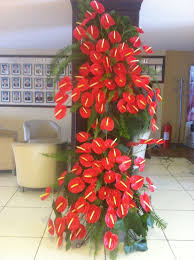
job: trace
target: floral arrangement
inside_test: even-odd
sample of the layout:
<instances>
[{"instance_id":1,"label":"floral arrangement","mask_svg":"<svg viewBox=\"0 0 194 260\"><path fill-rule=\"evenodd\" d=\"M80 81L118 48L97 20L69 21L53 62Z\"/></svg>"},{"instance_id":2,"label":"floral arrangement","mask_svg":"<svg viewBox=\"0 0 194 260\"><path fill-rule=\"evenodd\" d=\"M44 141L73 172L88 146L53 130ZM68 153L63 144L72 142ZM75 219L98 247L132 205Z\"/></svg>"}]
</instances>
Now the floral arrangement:
<instances>
[{"instance_id":1,"label":"floral arrangement","mask_svg":"<svg viewBox=\"0 0 194 260\"><path fill-rule=\"evenodd\" d=\"M67 109L65 103L71 94L73 103L72 112L78 110L81 117L88 121L88 128L76 134L77 145L74 151L72 170L63 172L57 180L58 196L53 202L53 206L56 216L55 220L49 220L48 229L51 235L57 234L58 239L57 243L59 247L66 241L66 249L70 248L73 241L80 240L80 246L87 241L94 244L96 256L100 243L104 241L104 246L110 253L111 258L116 258L119 243L123 241L125 254L137 250L143 251L147 249L146 242L146 237L149 225L152 226L154 222L161 228L165 228L165 222L158 217L152 208L149 193L154 191L155 187L150 179L137 172L143 172L146 160L133 154L133 146L141 144L163 144L163 139L138 140L140 142L133 142L127 131L127 124L134 128L134 133L138 133L139 129L134 122L141 122L141 128L150 126L154 133L157 128L155 117L157 102L153 100L154 96L160 103L161 99L159 87L155 91L149 86L150 80L149 76L141 74L140 56L141 52L152 53L152 48L142 44L139 35L144 33L142 29L131 25L128 17L120 17L114 12L106 13L103 5L97 1L87 1L81 6L84 11L84 19L73 29L73 36L78 42L73 46L77 48L76 55L78 72L74 79L65 76L59 83L59 90L55 97L56 104L55 117L60 120L66 115ZM50 186L41 197L43 200L47 198L51 191ZM59 65L59 70L70 61L68 60Z\"/></svg>"}]
</instances>

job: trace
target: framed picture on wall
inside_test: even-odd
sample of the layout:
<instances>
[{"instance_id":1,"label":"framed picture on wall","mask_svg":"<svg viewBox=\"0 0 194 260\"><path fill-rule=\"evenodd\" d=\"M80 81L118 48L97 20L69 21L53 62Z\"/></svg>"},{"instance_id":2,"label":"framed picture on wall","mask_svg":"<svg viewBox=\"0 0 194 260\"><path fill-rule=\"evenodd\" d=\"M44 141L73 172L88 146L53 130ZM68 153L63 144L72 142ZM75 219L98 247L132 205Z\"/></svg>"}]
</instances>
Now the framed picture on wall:
<instances>
[{"instance_id":1,"label":"framed picture on wall","mask_svg":"<svg viewBox=\"0 0 194 260\"><path fill-rule=\"evenodd\" d=\"M32 91L24 91L23 94L24 103L32 103L32 101L33 95L31 94L33 94Z\"/></svg>"},{"instance_id":2,"label":"framed picture on wall","mask_svg":"<svg viewBox=\"0 0 194 260\"><path fill-rule=\"evenodd\" d=\"M8 91L2 91L1 94L1 102L7 102L5 103L10 102L10 92Z\"/></svg>"},{"instance_id":3,"label":"framed picture on wall","mask_svg":"<svg viewBox=\"0 0 194 260\"><path fill-rule=\"evenodd\" d=\"M37 76L42 76L43 74L43 65L41 64L35 64L34 69L34 75Z\"/></svg>"},{"instance_id":4,"label":"framed picture on wall","mask_svg":"<svg viewBox=\"0 0 194 260\"><path fill-rule=\"evenodd\" d=\"M20 64L11 64L11 71L12 75L20 75L21 71L20 66Z\"/></svg>"},{"instance_id":5,"label":"framed picture on wall","mask_svg":"<svg viewBox=\"0 0 194 260\"><path fill-rule=\"evenodd\" d=\"M23 88L26 89L31 89L32 87L32 79L29 77L24 77L23 80Z\"/></svg>"},{"instance_id":6,"label":"framed picture on wall","mask_svg":"<svg viewBox=\"0 0 194 260\"><path fill-rule=\"evenodd\" d=\"M4 89L9 89L10 87L10 81L8 77L2 77L1 80L1 88Z\"/></svg>"},{"instance_id":7,"label":"framed picture on wall","mask_svg":"<svg viewBox=\"0 0 194 260\"><path fill-rule=\"evenodd\" d=\"M35 92L35 102L38 103L43 103L44 101L44 93L42 92Z\"/></svg>"},{"instance_id":8,"label":"framed picture on wall","mask_svg":"<svg viewBox=\"0 0 194 260\"><path fill-rule=\"evenodd\" d=\"M32 64L23 64L23 75L27 76L31 76L32 74Z\"/></svg>"},{"instance_id":9,"label":"framed picture on wall","mask_svg":"<svg viewBox=\"0 0 194 260\"><path fill-rule=\"evenodd\" d=\"M21 91L13 91L12 94L12 102L15 103L20 103L21 101Z\"/></svg>"},{"instance_id":10,"label":"framed picture on wall","mask_svg":"<svg viewBox=\"0 0 194 260\"><path fill-rule=\"evenodd\" d=\"M9 64L4 63L0 65L1 74L4 75L8 75L9 73Z\"/></svg>"},{"instance_id":11,"label":"framed picture on wall","mask_svg":"<svg viewBox=\"0 0 194 260\"><path fill-rule=\"evenodd\" d=\"M49 103L54 103L54 99L53 92L46 92L46 102Z\"/></svg>"},{"instance_id":12,"label":"framed picture on wall","mask_svg":"<svg viewBox=\"0 0 194 260\"><path fill-rule=\"evenodd\" d=\"M21 79L18 77L13 77L12 80L12 88L15 89L20 89L21 87Z\"/></svg>"}]
</instances>

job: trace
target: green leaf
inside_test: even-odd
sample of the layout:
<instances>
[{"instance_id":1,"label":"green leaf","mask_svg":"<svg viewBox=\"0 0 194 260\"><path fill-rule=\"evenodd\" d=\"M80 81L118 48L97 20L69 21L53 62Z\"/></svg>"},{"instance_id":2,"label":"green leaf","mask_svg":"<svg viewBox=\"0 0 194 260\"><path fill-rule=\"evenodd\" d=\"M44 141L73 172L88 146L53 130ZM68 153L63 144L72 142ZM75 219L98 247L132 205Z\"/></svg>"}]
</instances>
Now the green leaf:
<instances>
[{"instance_id":1,"label":"green leaf","mask_svg":"<svg viewBox=\"0 0 194 260\"><path fill-rule=\"evenodd\" d=\"M82 106L82 104L78 102L77 102L75 103L74 103L70 110L72 113L78 111L76 110Z\"/></svg>"},{"instance_id":2,"label":"green leaf","mask_svg":"<svg viewBox=\"0 0 194 260\"><path fill-rule=\"evenodd\" d=\"M122 144L119 144L117 147L122 153L127 154L129 152L129 148L126 146Z\"/></svg>"},{"instance_id":3,"label":"green leaf","mask_svg":"<svg viewBox=\"0 0 194 260\"><path fill-rule=\"evenodd\" d=\"M68 251L71 247L71 242L69 238L66 242L66 251Z\"/></svg>"}]
</instances>

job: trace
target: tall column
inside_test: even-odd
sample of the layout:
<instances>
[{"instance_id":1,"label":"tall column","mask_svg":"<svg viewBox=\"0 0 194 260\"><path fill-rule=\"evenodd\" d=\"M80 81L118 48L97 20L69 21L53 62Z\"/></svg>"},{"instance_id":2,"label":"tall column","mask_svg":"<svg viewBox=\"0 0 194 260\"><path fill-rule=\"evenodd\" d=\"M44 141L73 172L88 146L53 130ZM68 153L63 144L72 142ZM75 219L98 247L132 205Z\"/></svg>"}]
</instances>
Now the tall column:
<instances>
[{"instance_id":1,"label":"tall column","mask_svg":"<svg viewBox=\"0 0 194 260\"><path fill-rule=\"evenodd\" d=\"M104 5L107 11L114 10L120 14L121 15L130 17L132 25L138 26L139 24L139 13L143 0L97 0L100 2ZM80 113L74 113L72 116L72 144L74 144L75 146L76 140L76 132L86 129L85 120L83 120L79 114ZM78 13L79 11L77 7L77 0L70 0L72 5L72 28L74 28L78 19ZM72 72L74 76L74 73L76 64L74 62L73 66L73 70Z\"/></svg>"}]
</instances>

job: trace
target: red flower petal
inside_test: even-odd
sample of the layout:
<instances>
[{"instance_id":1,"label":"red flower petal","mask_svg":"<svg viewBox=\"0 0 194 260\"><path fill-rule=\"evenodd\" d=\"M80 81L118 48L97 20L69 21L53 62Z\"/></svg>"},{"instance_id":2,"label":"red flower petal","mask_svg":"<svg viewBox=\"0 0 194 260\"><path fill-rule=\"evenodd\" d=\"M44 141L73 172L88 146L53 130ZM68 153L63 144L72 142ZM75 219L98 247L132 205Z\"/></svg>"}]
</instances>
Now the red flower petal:
<instances>
[{"instance_id":1,"label":"red flower petal","mask_svg":"<svg viewBox=\"0 0 194 260\"><path fill-rule=\"evenodd\" d=\"M96 160L92 162L92 168L94 169L99 173L101 173L102 172L104 168L103 169L102 162L100 161Z\"/></svg>"},{"instance_id":2,"label":"red flower petal","mask_svg":"<svg viewBox=\"0 0 194 260\"><path fill-rule=\"evenodd\" d=\"M109 209L111 208L109 208L105 217L105 220L107 227L112 228L114 228L114 226L117 220L117 216L115 211L114 208Z\"/></svg>"},{"instance_id":3,"label":"red flower petal","mask_svg":"<svg viewBox=\"0 0 194 260\"><path fill-rule=\"evenodd\" d=\"M151 127L153 132L154 132L159 129L156 124L156 120L153 118L151 120Z\"/></svg>"},{"instance_id":4,"label":"red flower petal","mask_svg":"<svg viewBox=\"0 0 194 260\"><path fill-rule=\"evenodd\" d=\"M71 96L72 100L74 103L78 101L80 97L80 90L76 88L72 90L72 95Z\"/></svg>"},{"instance_id":5,"label":"red flower petal","mask_svg":"<svg viewBox=\"0 0 194 260\"><path fill-rule=\"evenodd\" d=\"M93 156L89 154L83 154L85 155L81 155L79 158L81 164L85 167L91 167L92 163L94 160Z\"/></svg>"},{"instance_id":6,"label":"red flower petal","mask_svg":"<svg viewBox=\"0 0 194 260\"><path fill-rule=\"evenodd\" d=\"M162 100L162 96L161 98L160 92L161 92L159 88L157 88L156 91L156 97L159 102L163 101Z\"/></svg>"},{"instance_id":7,"label":"red flower petal","mask_svg":"<svg viewBox=\"0 0 194 260\"><path fill-rule=\"evenodd\" d=\"M86 190L84 194L84 198L91 202L95 202L93 201L97 200L96 191L96 185L94 184L90 184Z\"/></svg>"},{"instance_id":8,"label":"red flower petal","mask_svg":"<svg viewBox=\"0 0 194 260\"><path fill-rule=\"evenodd\" d=\"M91 183L89 184L94 183L96 183L98 174L98 172L94 169L91 168L89 169L84 170L82 177L82 179L83 179L85 183Z\"/></svg>"},{"instance_id":9,"label":"red flower petal","mask_svg":"<svg viewBox=\"0 0 194 260\"><path fill-rule=\"evenodd\" d=\"M59 120L65 117L67 111L67 107L63 105L61 105L60 103L56 105L55 110L55 117L58 121Z\"/></svg>"},{"instance_id":10,"label":"red flower petal","mask_svg":"<svg viewBox=\"0 0 194 260\"><path fill-rule=\"evenodd\" d=\"M125 92L123 92L123 98L128 104L132 104L135 103L135 96L129 93Z\"/></svg>"},{"instance_id":11,"label":"red flower petal","mask_svg":"<svg viewBox=\"0 0 194 260\"><path fill-rule=\"evenodd\" d=\"M81 197L76 201L75 206L75 210L79 213L83 213L87 212L89 205L87 201L86 202L85 198Z\"/></svg>"},{"instance_id":12,"label":"red flower petal","mask_svg":"<svg viewBox=\"0 0 194 260\"><path fill-rule=\"evenodd\" d=\"M79 111L81 116L84 118L89 118L91 113L91 109L83 107L81 107Z\"/></svg>"},{"instance_id":13,"label":"red flower petal","mask_svg":"<svg viewBox=\"0 0 194 260\"><path fill-rule=\"evenodd\" d=\"M105 142L105 147L108 148L113 148L119 144L115 142L118 140L117 139L117 137L115 140L109 139L108 138Z\"/></svg>"},{"instance_id":14,"label":"red flower petal","mask_svg":"<svg viewBox=\"0 0 194 260\"><path fill-rule=\"evenodd\" d=\"M121 192L115 189L114 190L110 190L106 199L107 204L111 207L116 208L114 207L118 207L118 206L121 202Z\"/></svg>"},{"instance_id":15,"label":"red flower petal","mask_svg":"<svg viewBox=\"0 0 194 260\"><path fill-rule=\"evenodd\" d=\"M140 171L142 172L144 170L145 164L145 159L144 159L140 157L136 158L134 162L136 166L138 166Z\"/></svg>"},{"instance_id":16,"label":"red flower petal","mask_svg":"<svg viewBox=\"0 0 194 260\"><path fill-rule=\"evenodd\" d=\"M76 134L76 138L78 142L83 143L81 142L85 142L90 138L90 134L86 132L79 132Z\"/></svg>"},{"instance_id":17,"label":"red flower petal","mask_svg":"<svg viewBox=\"0 0 194 260\"><path fill-rule=\"evenodd\" d=\"M58 237L57 242L57 246L59 249L62 245L63 241L63 236L59 236L61 237Z\"/></svg>"},{"instance_id":18,"label":"red flower petal","mask_svg":"<svg viewBox=\"0 0 194 260\"><path fill-rule=\"evenodd\" d=\"M115 182L116 178L116 173L113 171L110 170L108 171L104 174L104 181L107 185L108 184Z\"/></svg>"},{"instance_id":19,"label":"red flower petal","mask_svg":"<svg viewBox=\"0 0 194 260\"><path fill-rule=\"evenodd\" d=\"M147 103L145 96L141 94L140 94L136 96L137 106L138 104L139 109L144 110L145 110Z\"/></svg>"},{"instance_id":20,"label":"red flower petal","mask_svg":"<svg viewBox=\"0 0 194 260\"><path fill-rule=\"evenodd\" d=\"M91 93L90 92L87 92L83 93L83 94L81 98L81 101L82 105L86 108L90 108L93 104L93 97Z\"/></svg>"},{"instance_id":21,"label":"red flower petal","mask_svg":"<svg viewBox=\"0 0 194 260\"><path fill-rule=\"evenodd\" d=\"M131 189L129 189L123 193L122 201L127 204L129 204L133 198L133 191L132 193Z\"/></svg>"},{"instance_id":22,"label":"red flower petal","mask_svg":"<svg viewBox=\"0 0 194 260\"><path fill-rule=\"evenodd\" d=\"M149 186L149 190L150 192L154 192L155 188L152 182L149 177L146 177L146 181L148 182Z\"/></svg>"},{"instance_id":23,"label":"red flower petal","mask_svg":"<svg viewBox=\"0 0 194 260\"><path fill-rule=\"evenodd\" d=\"M86 31L82 28L84 27L79 26L75 27L75 29L73 30L73 34L74 38L76 38L78 40L82 40L83 36L84 38L86 34Z\"/></svg>"},{"instance_id":24,"label":"red flower petal","mask_svg":"<svg viewBox=\"0 0 194 260\"><path fill-rule=\"evenodd\" d=\"M89 20L91 20L95 18L96 16L96 12L91 12L87 10L85 13L84 17Z\"/></svg>"},{"instance_id":25,"label":"red flower petal","mask_svg":"<svg viewBox=\"0 0 194 260\"><path fill-rule=\"evenodd\" d=\"M139 48L141 45L141 41L139 37L140 36L133 36L135 37L131 37L129 40L133 45L134 47Z\"/></svg>"},{"instance_id":26,"label":"red flower petal","mask_svg":"<svg viewBox=\"0 0 194 260\"><path fill-rule=\"evenodd\" d=\"M52 235L54 235L54 225L52 219L49 219L48 228L48 232Z\"/></svg>"},{"instance_id":27,"label":"red flower petal","mask_svg":"<svg viewBox=\"0 0 194 260\"><path fill-rule=\"evenodd\" d=\"M90 70L93 75L98 76L102 76L104 74L104 70L102 65L98 63L94 63L91 67Z\"/></svg>"},{"instance_id":28,"label":"red flower petal","mask_svg":"<svg viewBox=\"0 0 194 260\"><path fill-rule=\"evenodd\" d=\"M66 76L64 77L59 81L58 86L61 91L66 92L72 89L73 87L71 83L71 78Z\"/></svg>"},{"instance_id":29,"label":"red flower petal","mask_svg":"<svg viewBox=\"0 0 194 260\"><path fill-rule=\"evenodd\" d=\"M40 196L41 200L46 200L44 199L48 198L49 194L50 196L51 191L51 187L47 187L45 190L45 193L41 195Z\"/></svg>"},{"instance_id":30,"label":"red flower petal","mask_svg":"<svg viewBox=\"0 0 194 260\"><path fill-rule=\"evenodd\" d=\"M104 157L101 161L103 166L106 170L110 170L114 167L114 163L111 161L110 160L107 156L105 159Z\"/></svg>"},{"instance_id":31,"label":"red flower petal","mask_svg":"<svg viewBox=\"0 0 194 260\"><path fill-rule=\"evenodd\" d=\"M91 6L97 13L102 14L104 12L105 12L104 6L100 3L97 1L91 1L90 6L91 4Z\"/></svg>"},{"instance_id":32,"label":"red flower petal","mask_svg":"<svg viewBox=\"0 0 194 260\"><path fill-rule=\"evenodd\" d=\"M103 82L102 82L100 77L98 76L93 77L90 81L90 83L89 87L92 88L97 88L95 89L99 88L98 89L103 87Z\"/></svg>"},{"instance_id":33,"label":"red flower petal","mask_svg":"<svg viewBox=\"0 0 194 260\"><path fill-rule=\"evenodd\" d=\"M71 173L73 173L77 175L80 175L82 173L82 169L78 162L76 162L72 168Z\"/></svg>"},{"instance_id":34,"label":"red flower petal","mask_svg":"<svg viewBox=\"0 0 194 260\"><path fill-rule=\"evenodd\" d=\"M99 190L98 192L98 196L100 200L105 200L107 197L109 190L110 189L106 186L102 186Z\"/></svg>"},{"instance_id":35,"label":"red flower petal","mask_svg":"<svg viewBox=\"0 0 194 260\"><path fill-rule=\"evenodd\" d=\"M104 56L102 60L106 73L111 73L112 71L111 62L109 57L108 56Z\"/></svg>"},{"instance_id":36,"label":"red flower petal","mask_svg":"<svg viewBox=\"0 0 194 260\"><path fill-rule=\"evenodd\" d=\"M124 87L126 84L126 77L123 73L122 75L116 76L115 75L115 80L116 84L120 87Z\"/></svg>"},{"instance_id":37,"label":"red flower petal","mask_svg":"<svg viewBox=\"0 0 194 260\"><path fill-rule=\"evenodd\" d=\"M106 79L104 82L105 86L110 90L112 90L116 88L116 85L113 80L110 79Z\"/></svg>"},{"instance_id":38,"label":"red flower petal","mask_svg":"<svg viewBox=\"0 0 194 260\"><path fill-rule=\"evenodd\" d=\"M104 140L101 138L95 138L97 139L93 139L92 144L92 150L97 154L102 154L106 149L104 144Z\"/></svg>"},{"instance_id":39,"label":"red flower petal","mask_svg":"<svg viewBox=\"0 0 194 260\"><path fill-rule=\"evenodd\" d=\"M104 243L105 247L109 250L113 250L117 247L118 243L118 237L115 233L114 235L111 231L109 231L105 233L104 238Z\"/></svg>"},{"instance_id":40,"label":"red flower petal","mask_svg":"<svg viewBox=\"0 0 194 260\"><path fill-rule=\"evenodd\" d=\"M130 182L129 181L125 181L121 179L121 175L118 175L116 179L116 183L115 186L118 190L122 191L126 191L129 190Z\"/></svg>"},{"instance_id":41,"label":"red flower petal","mask_svg":"<svg viewBox=\"0 0 194 260\"><path fill-rule=\"evenodd\" d=\"M113 43L119 43L121 40L121 34L120 36L119 32L115 31L111 31L108 36L111 42L111 43L115 44Z\"/></svg>"},{"instance_id":42,"label":"red flower petal","mask_svg":"<svg viewBox=\"0 0 194 260\"><path fill-rule=\"evenodd\" d=\"M104 39L100 39L97 43L96 48L97 52L106 52L108 49L109 51L110 45L109 43L108 40Z\"/></svg>"},{"instance_id":43,"label":"red flower petal","mask_svg":"<svg viewBox=\"0 0 194 260\"><path fill-rule=\"evenodd\" d=\"M90 70L90 66L88 62L83 64L79 67L79 74L83 76L87 76L89 74Z\"/></svg>"},{"instance_id":44,"label":"red flower petal","mask_svg":"<svg viewBox=\"0 0 194 260\"><path fill-rule=\"evenodd\" d=\"M78 229L80 225L80 221L78 215L75 213L69 212L66 217L67 228L72 231L76 230Z\"/></svg>"},{"instance_id":45,"label":"red flower petal","mask_svg":"<svg viewBox=\"0 0 194 260\"><path fill-rule=\"evenodd\" d=\"M149 54L153 53L153 52L152 48L146 45L143 45L143 48L145 52Z\"/></svg>"},{"instance_id":46,"label":"red flower petal","mask_svg":"<svg viewBox=\"0 0 194 260\"><path fill-rule=\"evenodd\" d=\"M102 130L112 131L114 128L114 122L110 117L106 117L101 121L101 125L100 126Z\"/></svg>"},{"instance_id":47,"label":"red flower petal","mask_svg":"<svg viewBox=\"0 0 194 260\"><path fill-rule=\"evenodd\" d=\"M91 153L91 144L89 143L84 143L84 144L77 146L76 147L76 153Z\"/></svg>"},{"instance_id":48,"label":"red flower petal","mask_svg":"<svg viewBox=\"0 0 194 260\"><path fill-rule=\"evenodd\" d=\"M127 204L121 203L118 207L117 211L116 212L118 217L120 218L124 218L128 213L128 208Z\"/></svg>"},{"instance_id":49,"label":"red flower petal","mask_svg":"<svg viewBox=\"0 0 194 260\"><path fill-rule=\"evenodd\" d=\"M95 91L94 97L96 102L96 103L100 104L105 102L106 100L106 95L102 90L99 90Z\"/></svg>"},{"instance_id":50,"label":"red flower petal","mask_svg":"<svg viewBox=\"0 0 194 260\"><path fill-rule=\"evenodd\" d=\"M156 109L157 105L156 102L152 102L149 107L149 112L150 116L152 116L156 113Z\"/></svg>"},{"instance_id":51,"label":"red flower petal","mask_svg":"<svg viewBox=\"0 0 194 260\"><path fill-rule=\"evenodd\" d=\"M85 188L85 184L81 178L79 177L77 177L73 179L69 182L68 187L69 191L72 193L78 193L82 192Z\"/></svg>"},{"instance_id":52,"label":"red flower petal","mask_svg":"<svg viewBox=\"0 0 194 260\"><path fill-rule=\"evenodd\" d=\"M148 104L152 103L153 98L154 96L154 92L153 91L149 91L147 97L146 96L147 102Z\"/></svg>"},{"instance_id":53,"label":"red flower petal","mask_svg":"<svg viewBox=\"0 0 194 260\"><path fill-rule=\"evenodd\" d=\"M61 237L63 233L64 232L66 227L65 220L65 219L61 217L57 217L59 218L56 218L55 223L55 227L56 233L58 237Z\"/></svg>"},{"instance_id":54,"label":"red flower petal","mask_svg":"<svg viewBox=\"0 0 194 260\"><path fill-rule=\"evenodd\" d=\"M135 175L131 177L130 180L131 184L131 188L134 190L138 190L143 187L144 182L144 178L143 177L138 175Z\"/></svg>"},{"instance_id":55,"label":"red flower petal","mask_svg":"<svg viewBox=\"0 0 194 260\"><path fill-rule=\"evenodd\" d=\"M61 186L63 185L65 177L66 176L68 172L66 171L64 171L57 180L58 180L58 185Z\"/></svg>"},{"instance_id":56,"label":"red flower petal","mask_svg":"<svg viewBox=\"0 0 194 260\"><path fill-rule=\"evenodd\" d=\"M121 153L119 149L115 148L114 148L110 150L108 154L108 156L109 160L113 162L114 164L115 162L117 157L122 155L121 154Z\"/></svg>"},{"instance_id":57,"label":"red flower petal","mask_svg":"<svg viewBox=\"0 0 194 260\"><path fill-rule=\"evenodd\" d=\"M89 55L91 51L95 50L95 45L93 43L86 41L85 41L81 44L80 48L82 52L83 53L87 55Z\"/></svg>"},{"instance_id":58,"label":"red flower petal","mask_svg":"<svg viewBox=\"0 0 194 260\"><path fill-rule=\"evenodd\" d=\"M110 52L110 55L111 59L114 59L118 62L122 60L123 60L122 56L121 56L118 48L112 48Z\"/></svg>"},{"instance_id":59,"label":"red flower petal","mask_svg":"<svg viewBox=\"0 0 194 260\"><path fill-rule=\"evenodd\" d=\"M98 26L92 25L91 25L87 28L87 32L91 35L92 38L96 40L97 39L99 35L99 31L97 27Z\"/></svg>"},{"instance_id":60,"label":"red flower petal","mask_svg":"<svg viewBox=\"0 0 194 260\"><path fill-rule=\"evenodd\" d=\"M138 27L135 26L137 32L142 33L140 34L144 34L144 30L143 32L142 28Z\"/></svg>"},{"instance_id":61,"label":"red flower petal","mask_svg":"<svg viewBox=\"0 0 194 260\"><path fill-rule=\"evenodd\" d=\"M111 14L106 13L101 16L101 21L100 19L101 24L104 29L109 29L111 25L112 26L115 25L115 21L114 20L110 15Z\"/></svg>"},{"instance_id":62,"label":"red flower petal","mask_svg":"<svg viewBox=\"0 0 194 260\"><path fill-rule=\"evenodd\" d=\"M63 92L62 91L58 91L55 96L55 102L59 104L64 104L62 103L66 102L69 96Z\"/></svg>"},{"instance_id":63,"label":"red flower petal","mask_svg":"<svg viewBox=\"0 0 194 260\"><path fill-rule=\"evenodd\" d=\"M73 231L70 236L70 240L73 241L76 239L77 240L83 239L86 235L86 229L84 225L80 224L78 228L78 229Z\"/></svg>"},{"instance_id":64,"label":"red flower petal","mask_svg":"<svg viewBox=\"0 0 194 260\"><path fill-rule=\"evenodd\" d=\"M150 199L147 193L143 193L145 194L139 196L141 205L142 205L143 209L147 212L149 212L151 209L152 211Z\"/></svg>"},{"instance_id":65,"label":"red flower petal","mask_svg":"<svg viewBox=\"0 0 194 260\"><path fill-rule=\"evenodd\" d=\"M122 75L127 73L127 71L125 65L122 63L116 63L118 64L114 65L113 69L115 73L115 74L119 75L123 76Z\"/></svg>"},{"instance_id":66,"label":"red flower petal","mask_svg":"<svg viewBox=\"0 0 194 260\"><path fill-rule=\"evenodd\" d=\"M106 113L105 112L105 105L107 104L103 103L98 103L100 104L96 103L95 106L95 110L96 108L97 113L102 114Z\"/></svg>"},{"instance_id":67,"label":"red flower petal","mask_svg":"<svg viewBox=\"0 0 194 260\"><path fill-rule=\"evenodd\" d=\"M76 88L77 89L82 92L86 91L88 88L89 90L88 79L84 78L84 79L79 80L77 85Z\"/></svg>"},{"instance_id":68,"label":"red flower petal","mask_svg":"<svg viewBox=\"0 0 194 260\"><path fill-rule=\"evenodd\" d=\"M91 51L90 56L90 60L94 63L101 63L102 59L102 54L96 51Z\"/></svg>"},{"instance_id":69,"label":"red flower petal","mask_svg":"<svg viewBox=\"0 0 194 260\"><path fill-rule=\"evenodd\" d=\"M132 162L130 157L126 156L118 156L116 159L116 161L119 165L120 163L119 168L122 173L123 172L127 170L131 167Z\"/></svg>"},{"instance_id":70,"label":"red flower petal","mask_svg":"<svg viewBox=\"0 0 194 260\"><path fill-rule=\"evenodd\" d=\"M90 205L89 209L85 215L86 221L89 223L95 223L99 220L101 213L101 208L95 205Z\"/></svg>"},{"instance_id":71,"label":"red flower petal","mask_svg":"<svg viewBox=\"0 0 194 260\"><path fill-rule=\"evenodd\" d=\"M126 105L126 101L124 99L120 99L118 103L117 102L117 107L120 113L125 113L127 110Z\"/></svg>"},{"instance_id":72,"label":"red flower petal","mask_svg":"<svg viewBox=\"0 0 194 260\"><path fill-rule=\"evenodd\" d=\"M139 110L136 103L132 104L127 104L127 109L129 113L133 114L137 114L139 111Z\"/></svg>"},{"instance_id":73,"label":"red flower petal","mask_svg":"<svg viewBox=\"0 0 194 260\"><path fill-rule=\"evenodd\" d=\"M62 212L66 209L68 202L67 204L67 199L62 196L60 196L56 199L55 203L56 211L58 212Z\"/></svg>"}]
</instances>

